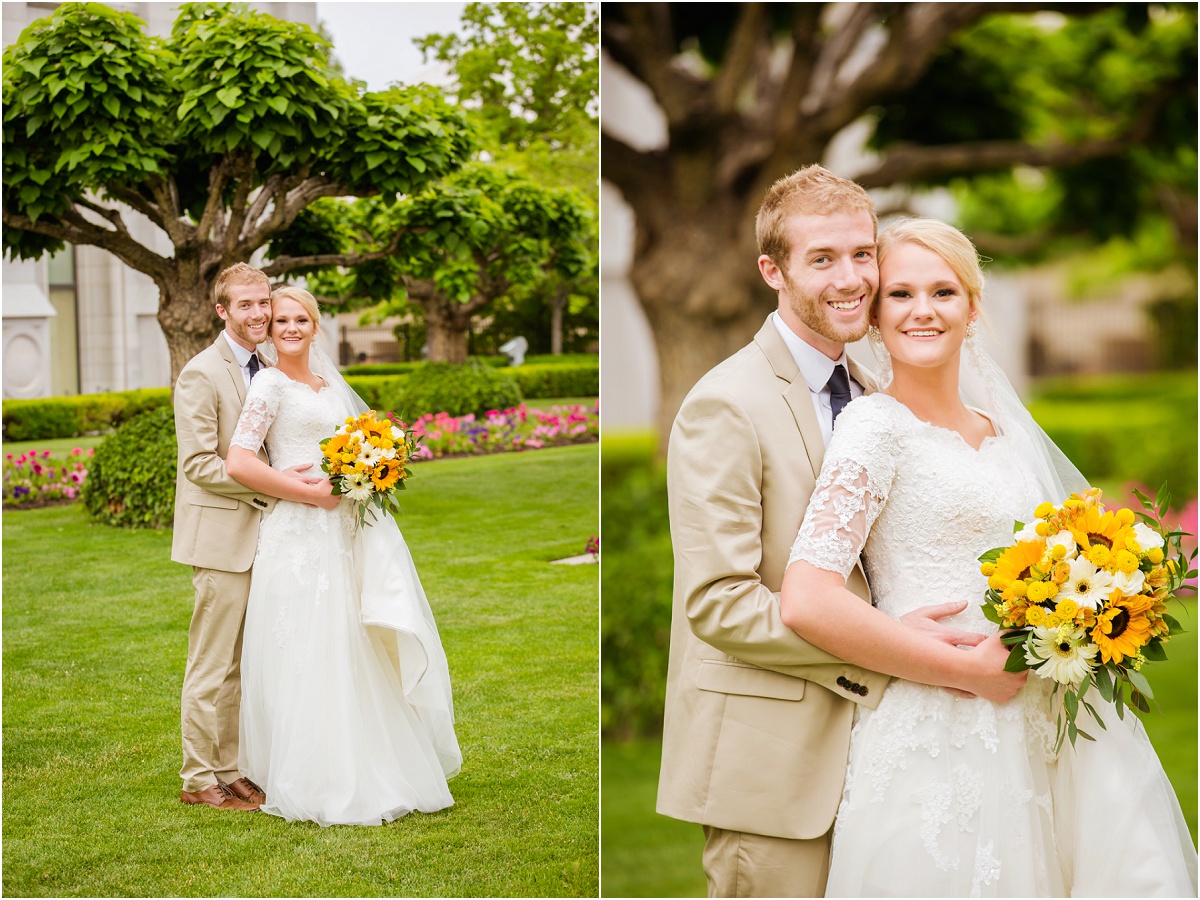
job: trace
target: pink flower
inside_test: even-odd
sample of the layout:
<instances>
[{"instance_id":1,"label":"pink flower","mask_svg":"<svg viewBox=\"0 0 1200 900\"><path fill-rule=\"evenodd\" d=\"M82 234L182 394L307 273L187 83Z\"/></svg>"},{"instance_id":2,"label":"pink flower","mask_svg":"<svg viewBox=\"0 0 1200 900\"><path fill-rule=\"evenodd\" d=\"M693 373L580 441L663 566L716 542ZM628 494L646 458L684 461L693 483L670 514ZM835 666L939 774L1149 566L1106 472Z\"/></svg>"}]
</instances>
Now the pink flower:
<instances>
[{"instance_id":1,"label":"pink flower","mask_svg":"<svg viewBox=\"0 0 1200 900\"><path fill-rule=\"evenodd\" d=\"M71 452L71 456L75 456L79 455L83 452L82 448L76 447Z\"/></svg>"},{"instance_id":2,"label":"pink flower","mask_svg":"<svg viewBox=\"0 0 1200 900\"><path fill-rule=\"evenodd\" d=\"M95 452L95 448L88 448L86 455L89 456L93 456Z\"/></svg>"},{"instance_id":3,"label":"pink flower","mask_svg":"<svg viewBox=\"0 0 1200 900\"><path fill-rule=\"evenodd\" d=\"M43 459L50 457L52 451L48 450L44 450L41 455Z\"/></svg>"}]
</instances>

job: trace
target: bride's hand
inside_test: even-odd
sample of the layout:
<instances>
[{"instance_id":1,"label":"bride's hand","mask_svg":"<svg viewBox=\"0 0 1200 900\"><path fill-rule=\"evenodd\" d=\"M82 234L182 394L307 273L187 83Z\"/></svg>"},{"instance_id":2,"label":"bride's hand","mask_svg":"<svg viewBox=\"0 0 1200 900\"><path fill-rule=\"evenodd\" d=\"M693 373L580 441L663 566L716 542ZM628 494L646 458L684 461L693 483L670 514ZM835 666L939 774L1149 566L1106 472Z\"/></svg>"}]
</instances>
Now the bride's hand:
<instances>
[{"instance_id":1,"label":"bride's hand","mask_svg":"<svg viewBox=\"0 0 1200 900\"><path fill-rule=\"evenodd\" d=\"M1011 699L1024 684L1028 675L1028 670L1015 673L1003 671L1011 649L1002 643L1000 633L987 636L977 647L968 652L974 662L971 684L962 686L977 695L999 703L1004 703Z\"/></svg>"},{"instance_id":2,"label":"bride's hand","mask_svg":"<svg viewBox=\"0 0 1200 900\"><path fill-rule=\"evenodd\" d=\"M307 464L300 464L286 468L283 472L308 484L317 484L326 480L325 477L302 474L307 470L311 469L313 465L311 462Z\"/></svg>"}]
</instances>

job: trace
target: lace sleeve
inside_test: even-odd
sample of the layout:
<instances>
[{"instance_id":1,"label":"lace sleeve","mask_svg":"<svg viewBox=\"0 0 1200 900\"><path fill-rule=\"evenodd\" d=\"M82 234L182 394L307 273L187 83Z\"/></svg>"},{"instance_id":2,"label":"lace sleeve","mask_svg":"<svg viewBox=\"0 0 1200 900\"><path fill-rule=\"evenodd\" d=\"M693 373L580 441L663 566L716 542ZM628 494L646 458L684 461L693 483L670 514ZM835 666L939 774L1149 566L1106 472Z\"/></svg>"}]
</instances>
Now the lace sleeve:
<instances>
[{"instance_id":1,"label":"lace sleeve","mask_svg":"<svg viewBox=\"0 0 1200 900\"><path fill-rule=\"evenodd\" d=\"M264 369L254 379L247 394L247 398L233 436L230 441L230 446L238 446L256 453L261 447L278 410L280 395L280 385L272 369Z\"/></svg>"},{"instance_id":2,"label":"lace sleeve","mask_svg":"<svg viewBox=\"0 0 1200 900\"><path fill-rule=\"evenodd\" d=\"M885 504L895 472L895 455L897 451L885 410L863 398L848 405L840 416L802 524L789 556L789 564L801 559L819 568L847 577L854 568L871 528Z\"/></svg>"}]
</instances>

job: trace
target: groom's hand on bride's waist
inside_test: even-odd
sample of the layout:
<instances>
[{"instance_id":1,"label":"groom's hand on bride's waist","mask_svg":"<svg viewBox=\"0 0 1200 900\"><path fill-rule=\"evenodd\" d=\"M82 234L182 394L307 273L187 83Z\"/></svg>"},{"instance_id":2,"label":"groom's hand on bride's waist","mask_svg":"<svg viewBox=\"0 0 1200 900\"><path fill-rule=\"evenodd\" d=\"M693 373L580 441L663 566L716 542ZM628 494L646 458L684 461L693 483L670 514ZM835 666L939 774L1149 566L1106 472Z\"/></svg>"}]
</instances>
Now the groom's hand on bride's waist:
<instances>
[{"instance_id":1,"label":"groom's hand on bride's waist","mask_svg":"<svg viewBox=\"0 0 1200 900\"><path fill-rule=\"evenodd\" d=\"M909 612L900 618L901 623L939 641L958 647L973 647L985 640L985 635L960 629L944 624L939 620L963 611L967 605L967 601L951 601L942 603L928 605ZM943 687L944 690L956 697L968 698L976 696L969 692L950 687Z\"/></svg>"},{"instance_id":2,"label":"groom's hand on bride's waist","mask_svg":"<svg viewBox=\"0 0 1200 900\"><path fill-rule=\"evenodd\" d=\"M306 473L313 467L311 463L289 467L283 472L301 482L300 492L303 502L307 505L319 507L328 510L335 508L341 499L340 495L334 494L328 479L323 477Z\"/></svg>"}]
</instances>

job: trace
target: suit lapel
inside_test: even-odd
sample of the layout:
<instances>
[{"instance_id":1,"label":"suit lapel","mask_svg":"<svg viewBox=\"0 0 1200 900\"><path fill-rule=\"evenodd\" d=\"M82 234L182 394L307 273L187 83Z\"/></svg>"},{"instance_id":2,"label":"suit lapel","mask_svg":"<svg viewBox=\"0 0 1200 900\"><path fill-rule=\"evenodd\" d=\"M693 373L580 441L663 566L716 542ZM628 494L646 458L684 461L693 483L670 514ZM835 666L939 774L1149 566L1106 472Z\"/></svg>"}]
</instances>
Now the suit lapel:
<instances>
[{"instance_id":1,"label":"suit lapel","mask_svg":"<svg viewBox=\"0 0 1200 900\"><path fill-rule=\"evenodd\" d=\"M811 393L790 351L769 317L755 338L771 366L777 378L786 383L782 395L794 418L806 451L815 478L820 472L825 448L820 426L811 397Z\"/></svg>"},{"instance_id":2,"label":"suit lapel","mask_svg":"<svg viewBox=\"0 0 1200 900\"><path fill-rule=\"evenodd\" d=\"M238 397L240 404L244 405L246 397L246 388L242 370L228 341L223 334L218 334L215 345L226 363L226 368L229 373Z\"/></svg>"},{"instance_id":3,"label":"suit lapel","mask_svg":"<svg viewBox=\"0 0 1200 900\"><path fill-rule=\"evenodd\" d=\"M864 394L870 394L879 389L874 376L872 372L861 365L847 354L848 367L850 376L863 388Z\"/></svg>"}]
</instances>

